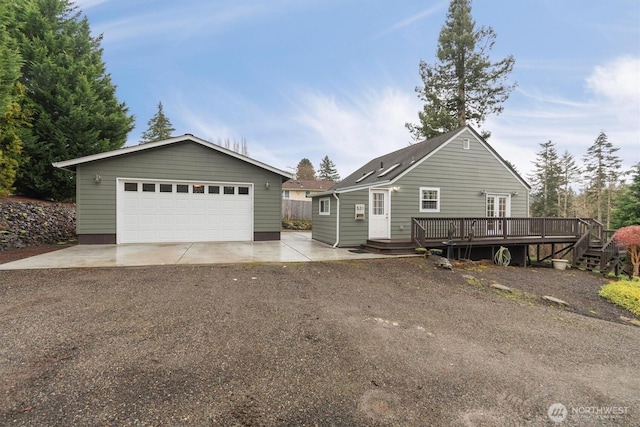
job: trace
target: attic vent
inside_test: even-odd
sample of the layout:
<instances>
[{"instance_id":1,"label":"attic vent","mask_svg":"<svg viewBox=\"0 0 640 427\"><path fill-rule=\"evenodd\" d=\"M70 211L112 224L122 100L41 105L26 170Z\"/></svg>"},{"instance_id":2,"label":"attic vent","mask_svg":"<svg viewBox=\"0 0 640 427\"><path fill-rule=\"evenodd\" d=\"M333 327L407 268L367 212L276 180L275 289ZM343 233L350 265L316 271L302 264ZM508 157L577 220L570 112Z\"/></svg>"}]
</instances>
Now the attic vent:
<instances>
[{"instance_id":1,"label":"attic vent","mask_svg":"<svg viewBox=\"0 0 640 427\"><path fill-rule=\"evenodd\" d=\"M468 138L464 138L462 142L463 142L463 149L465 150L469 150L470 148L470 139Z\"/></svg>"},{"instance_id":2,"label":"attic vent","mask_svg":"<svg viewBox=\"0 0 640 427\"><path fill-rule=\"evenodd\" d=\"M382 177L384 176L399 166L400 166L400 163L398 163L393 165L386 170L379 174L378 177Z\"/></svg>"},{"instance_id":3,"label":"attic vent","mask_svg":"<svg viewBox=\"0 0 640 427\"><path fill-rule=\"evenodd\" d=\"M373 169L372 171L370 171L365 174L357 180L354 182L358 183L362 181L368 177L372 174L374 173Z\"/></svg>"}]
</instances>

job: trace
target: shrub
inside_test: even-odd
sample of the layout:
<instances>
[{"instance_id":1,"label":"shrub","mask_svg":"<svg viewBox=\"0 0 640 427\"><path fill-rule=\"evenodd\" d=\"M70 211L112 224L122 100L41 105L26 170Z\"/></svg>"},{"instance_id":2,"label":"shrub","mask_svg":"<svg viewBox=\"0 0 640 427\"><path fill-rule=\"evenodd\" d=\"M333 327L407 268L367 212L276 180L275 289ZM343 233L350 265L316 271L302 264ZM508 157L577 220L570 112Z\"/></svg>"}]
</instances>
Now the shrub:
<instances>
[{"instance_id":1,"label":"shrub","mask_svg":"<svg viewBox=\"0 0 640 427\"><path fill-rule=\"evenodd\" d=\"M599 293L600 296L628 310L638 316L640 316L640 280L630 280L628 281L623 281L613 282L602 287Z\"/></svg>"},{"instance_id":2,"label":"shrub","mask_svg":"<svg viewBox=\"0 0 640 427\"><path fill-rule=\"evenodd\" d=\"M308 220L282 220L282 228L290 230L307 230L307 231L312 229L312 221Z\"/></svg>"},{"instance_id":3,"label":"shrub","mask_svg":"<svg viewBox=\"0 0 640 427\"><path fill-rule=\"evenodd\" d=\"M626 250L631 262L633 269L632 276L636 277L640 275L640 225L633 225L631 226L624 227L616 231L613 237L616 244L619 247Z\"/></svg>"}]
</instances>

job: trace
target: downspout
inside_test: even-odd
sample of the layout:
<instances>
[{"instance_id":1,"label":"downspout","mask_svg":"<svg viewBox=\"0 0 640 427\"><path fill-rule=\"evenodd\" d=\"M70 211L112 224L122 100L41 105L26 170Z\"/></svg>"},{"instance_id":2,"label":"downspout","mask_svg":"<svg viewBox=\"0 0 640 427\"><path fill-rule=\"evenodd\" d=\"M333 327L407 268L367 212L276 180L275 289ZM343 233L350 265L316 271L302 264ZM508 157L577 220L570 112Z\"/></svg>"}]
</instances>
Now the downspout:
<instances>
[{"instance_id":1,"label":"downspout","mask_svg":"<svg viewBox=\"0 0 640 427\"><path fill-rule=\"evenodd\" d=\"M333 195L337 202L336 211L336 241L334 245L333 244L333 248L337 247L340 241L340 200L337 194L334 191Z\"/></svg>"}]
</instances>

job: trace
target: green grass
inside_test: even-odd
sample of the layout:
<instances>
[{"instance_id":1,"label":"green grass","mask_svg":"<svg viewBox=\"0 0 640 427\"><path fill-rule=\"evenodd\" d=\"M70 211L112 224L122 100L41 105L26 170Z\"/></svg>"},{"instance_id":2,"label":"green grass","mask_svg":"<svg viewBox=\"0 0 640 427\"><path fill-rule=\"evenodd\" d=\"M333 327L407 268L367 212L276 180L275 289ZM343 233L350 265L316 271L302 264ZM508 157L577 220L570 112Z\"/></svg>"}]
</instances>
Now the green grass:
<instances>
[{"instance_id":1,"label":"green grass","mask_svg":"<svg viewBox=\"0 0 640 427\"><path fill-rule=\"evenodd\" d=\"M599 293L600 296L628 310L634 314L640 317L640 280L625 280L623 281L613 282L602 287Z\"/></svg>"}]
</instances>

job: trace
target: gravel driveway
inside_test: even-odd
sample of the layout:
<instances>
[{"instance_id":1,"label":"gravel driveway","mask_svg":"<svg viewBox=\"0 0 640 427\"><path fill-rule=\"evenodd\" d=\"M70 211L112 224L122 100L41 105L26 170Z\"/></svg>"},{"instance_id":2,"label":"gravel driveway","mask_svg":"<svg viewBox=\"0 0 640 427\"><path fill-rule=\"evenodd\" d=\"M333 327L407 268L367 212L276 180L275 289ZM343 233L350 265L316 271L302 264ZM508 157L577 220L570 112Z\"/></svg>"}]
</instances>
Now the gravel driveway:
<instances>
[{"instance_id":1,"label":"gravel driveway","mask_svg":"<svg viewBox=\"0 0 640 427\"><path fill-rule=\"evenodd\" d=\"M271 425L560 426L640 426L640 328L598 319L525 300L512 299L488 287L472 284L464 271L438 269L422 257L319 263L6 271L0 275L0 425L224 425L233 426ZM549 271L520 269L523 281L529 273L544 281ZM555 403L553 415L558 422L568 412L563 423L554 424L547 411Z\"/></svg>"}]
</instances>

